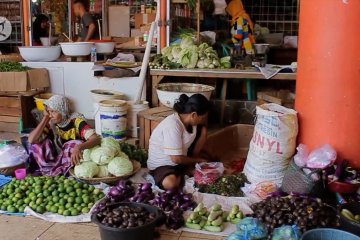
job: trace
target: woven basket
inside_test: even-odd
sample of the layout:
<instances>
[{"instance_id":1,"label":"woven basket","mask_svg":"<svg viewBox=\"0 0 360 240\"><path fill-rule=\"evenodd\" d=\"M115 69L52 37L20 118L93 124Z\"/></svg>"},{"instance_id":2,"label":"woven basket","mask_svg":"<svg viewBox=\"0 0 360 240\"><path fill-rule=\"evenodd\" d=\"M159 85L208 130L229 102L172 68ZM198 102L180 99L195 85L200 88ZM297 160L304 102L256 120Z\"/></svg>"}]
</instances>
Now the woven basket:
<instances>
[{"instance_id":1,"label":"woven basket","mask_svg":"<svg viewBox=\"0 0 360 240\"><path fill-rule=\"evenodd\" d=\"M0 169L0 174L2 174L8 176L14 176L15 174L15 170L21 168L25 168L25 163L22 163L11 167L1 168Z\"/></svg>"},{"instance_id":2,"label":"woven basket","mask_svg":"<svg viewBox=\"0 0 360 240\"><path fill-rule=\"evenodd\" d=\"M309 194L313 193L317 195L321 194L323 189L322 184L321 178L320 176L320 180L316 180L312 179L312 174L318 174L321 176L322 170L320 169L308 169L312 171L306 175L303 170L307 168L297 166L293 159L291 163L287 169L284 176L281 188L284 192L288 193Z\"/></svg>"},{"instance_id":3,"label":"woven basket","mask_svg":"<svg viewBox=\"0 0 360 240\"><path fill-rule=\"evenodd\" d=\"M133 166L133 172L127 175L122 176L118 177L112 176L114 177L96 178L80 178L75 176L73 168L69 170L70 175L81 181L85 182L89 184L100 184L98 183L114 184L123 179L127 179L129 178L135 174L141 169L141 165L139 162L132 160Z\"/></svg>"}]
</instances>

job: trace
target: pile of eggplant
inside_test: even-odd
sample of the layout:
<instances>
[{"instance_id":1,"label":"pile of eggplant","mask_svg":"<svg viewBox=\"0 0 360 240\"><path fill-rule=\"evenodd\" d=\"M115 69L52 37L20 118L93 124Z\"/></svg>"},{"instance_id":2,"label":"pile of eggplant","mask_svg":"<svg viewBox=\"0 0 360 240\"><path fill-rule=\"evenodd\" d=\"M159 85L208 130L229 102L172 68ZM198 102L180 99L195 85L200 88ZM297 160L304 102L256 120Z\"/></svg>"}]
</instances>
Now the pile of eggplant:
<instances>
[{"instance_id":1,"label":"pile of eggplant","mask_svg":"<svg viewBox=\"0 0 360 240\"><path fill-rule=\"evenodd\" d=\"M333 209L329 206L325 204L319 199L305 198L291 195L286 197L275 196L254 204L251 207L254 212L251 216L255 217L260 220L266 225L268 232L272 232L274 229L283 225L297 225L300 231L303 232L314 228L329 227L337 227L339 223L335 209Z\"/></svg>"},{"instance_id":2,"label":"pile of eggplant","mask_svg":"<svg viewBox=\"0 0 360 240\"><path fill-rule=\"evenodd\" d=\"M188 210L193 210L196 206L196 202L193 201L191 194L187 194L180 190L169 190L164 192L154 193L152 189L152 183L147 183L135 184L128 180L122 180L117 186L111 187L106 197L95 207L95 212L100 212L112 203L127 202L132 202L148 204L158 207L162 211L161 215L163 220L158 223L166 224L167 228L175 230L183 226L184 222L183 213Z\"/></svg>"},{"instance_id":3,"label":"pile of eggplant","mask_svg":"<svg viewBox=\"0 0 360 240\"><path fill-rule=\"evenodd\" d=\"M99 222L106 226L110 227L127 229L129 228L140 227L155 220L156 218L156 213L151 213L142 207L119 206L113 209L109 207L106 207L97 213L96 216Z\"/></svg>"}]
</instances>

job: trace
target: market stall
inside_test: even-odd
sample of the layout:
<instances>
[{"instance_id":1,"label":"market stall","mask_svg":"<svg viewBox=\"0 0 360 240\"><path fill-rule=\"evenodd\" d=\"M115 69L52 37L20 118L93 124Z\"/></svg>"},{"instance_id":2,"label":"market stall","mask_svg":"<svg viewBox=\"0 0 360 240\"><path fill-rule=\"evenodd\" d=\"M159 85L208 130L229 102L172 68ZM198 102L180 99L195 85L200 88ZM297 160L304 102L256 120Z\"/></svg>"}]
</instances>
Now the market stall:
<instances>
[{"instance_id":1,"label":"market stall","mask_svg":"<svg viewBox=\"0 0 360 240\"><path fill-rule=\"evenodd\" d=\"M324 56L331 57L332 52L326 52L318 41L303 40L299 71L297 65L297 50L299 1L251 1L165 0L141 2L111 0L77 1L31 1L24 0L8 6L7 20L0 22L0 37L8 39L7 24L13 20L17 30L23 28L22 36L9 47L24 43L30 46L18 46L19 54L15 56L2 47L12 39L0 42L0 50L5 52L0 59L0 130L21 133L16 143L15 138L0 142L0 214L31 216L50 222L65 223L91 222L97 225L102 240L154 240L157 231L188 232L230 240L270 239L275 240L343 239L360 240L360 170L355 156L358 134L349 118L358 115L358 105L344 101L349 98L354 100L357 92L353 85L324 83L324 79L341 78L334 62L321 66ZM324 108L332 97L344 106L345 118L340 114L343 109ZM323 21L337 8L346 17L344 7L339 3L326 8ZM308 18L303 27L313 37L315 29ZM23 11L24 20L20 22L10 14ZM355 6L359 10L360 4L343 0L343 5ZM312 12L310 3L302 3L307 13ZM355 61L357 56L345 54L347 60ZM301 98L294 110L295 99L300 92ZM347 21L356 22L354 11ZM336 85L342 90L340 95L333 91ZM356 75L357 68L344 67ZM339 20L338 30L344 26ZM351 134L340 132L351 129ZM349 134L353 139L344 141Z\"/></svg>"}]
</instances>

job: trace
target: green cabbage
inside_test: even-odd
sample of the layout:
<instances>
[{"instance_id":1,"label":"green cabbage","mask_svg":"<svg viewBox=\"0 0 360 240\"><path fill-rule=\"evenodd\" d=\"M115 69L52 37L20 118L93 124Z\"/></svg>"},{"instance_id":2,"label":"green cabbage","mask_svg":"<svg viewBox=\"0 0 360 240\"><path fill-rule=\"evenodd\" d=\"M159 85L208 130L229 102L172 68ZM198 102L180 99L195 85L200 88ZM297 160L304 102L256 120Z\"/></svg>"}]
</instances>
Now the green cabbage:
<instances>
[{"instance_id":1,"label":"green cabbage","mask_svg":"<svg viewBox=\"0 0 360 240\"><path fill-rule=\"evenodd\" d=\"M126 158L122 157L114 157L116 158L112 159L108 165L108 172L115 176L123 176L132 173L133 169L133 166L131 161Z\"/></svg>"},{"instance_id":2,"label":"green cabbage","mask_svg":"<svg viewBox=\"0 0 360 240\"><path fill-rule=\"evenodd\" d=\"M119 142L113 138L111 137L105 137L107 138L102 138L101 143L101 147L108 147L113 148L115 152L115 156L121 151Z\"/></svg>"},{"instance_id":3,"label":"green cabbage","mask_svg":"<svg viewBox=\"0 0 360 240\"><path fill-rule=\"evenodd\" d=\"M172 48L172 52L171 52L173 57L175 61L178 59L179 59L181 50L182 50L179 46L175 46Z\"/></svg>"},{"instance_id":4,"label":"green cabbage","mask_svg":"<svg viewBox=\"0 0 360 240\"><path fill-rule=\"evenodd\" d=\"M83 178L91 178L98 174L99 170L98 166L93 162L89 161L85 162L84 162L79 165L75 166L74 170L75 176Z\"/></svg>"},{"instance_id":5,"label":"green cabbage","mask_svg":"<svg viewBox=\"0 0 360 240\"><path fill-rule=\"evenodd\" d=\"M95 149L91 151L91 160L97 164L100 165L105 165L109 163L114 157L116 152L113 147L103 146L105 147L100 147Z\"/></svg>"},{"instance_id":6,"label":"green cabbage","mask_svg":"<svg viewBox=\"0 0 360 240\"><path fill-rule=\"evenodd\" d=\"M82 157L81 162L91 161L91 153L92 149L85 149L83 152L83 153Z\"/></svg>"},{"instance_id":7,"label":"green cabbage","mask_svg":"<svg viewBox=\"0 0 360 240\"><path fill-rule=\"evenodd\" d=\"M194 45L194 42L192 37L186 36L188 37L184 37L181 41L180 45L181 49L184 49L189 48L189 47Z\"/></svg>"},{"instance_id":8,"label":"green cabbage","mask_svg":"<svg viewBox=\"0 0 360 240\"><path fill-rule=\"evenodd\" d=\"M96 176L100 178L107 177L110 175L108 169L107 165L105 165L97 167L99 168L98 174Z\"/></svg>"},{"instance_id":9,"label":"green cabbage","mask_svg":"<svg viewBox=\"0 0 360 240\"><path fill-rule=\"evenodd\" d=\"M120 157L130 160L129 156L123 152L121 150L117 156L118 157Z\"/></svg>"}]
</instances>

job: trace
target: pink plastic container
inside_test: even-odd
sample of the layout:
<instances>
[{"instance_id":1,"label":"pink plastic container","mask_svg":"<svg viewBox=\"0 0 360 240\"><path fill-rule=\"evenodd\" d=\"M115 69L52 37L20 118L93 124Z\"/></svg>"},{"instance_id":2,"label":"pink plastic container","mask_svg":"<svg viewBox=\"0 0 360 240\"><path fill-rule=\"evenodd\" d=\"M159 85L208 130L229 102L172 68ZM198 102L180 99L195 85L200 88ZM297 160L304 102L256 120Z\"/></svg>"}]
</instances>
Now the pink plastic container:
<instances>
[{"instance_id":1,"label":"pink plastic container","mask_svg":"<svg viewBox=\"0 0 360 240\"><path fill-rule=\"evenodd\" d=\"M24 179L26 176L26 169L24 168L19 169L15 170L15 177L18 179Z\"/></svg>"}]
</instances>

